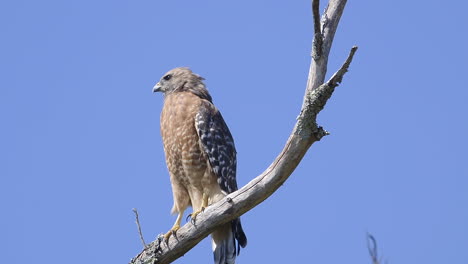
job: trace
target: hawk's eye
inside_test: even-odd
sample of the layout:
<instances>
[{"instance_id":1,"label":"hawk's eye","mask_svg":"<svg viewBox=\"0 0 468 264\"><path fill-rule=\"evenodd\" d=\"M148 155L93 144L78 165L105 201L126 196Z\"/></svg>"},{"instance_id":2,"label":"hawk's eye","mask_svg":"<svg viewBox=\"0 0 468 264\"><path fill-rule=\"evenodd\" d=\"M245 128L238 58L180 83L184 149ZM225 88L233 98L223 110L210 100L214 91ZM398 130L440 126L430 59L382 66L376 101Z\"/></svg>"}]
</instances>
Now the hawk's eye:
<instances>
[{"instance_id":1,"label":"hawk's eye","mask_svg":"<svg viewBox=\"0 0 468 264\"><path fill-rule=\"evenodd\" d=\"M166 81L171 79L172 75L170 74L167 75L163 77L164 81L165 79Z\"/></svg>"}]
</instances>

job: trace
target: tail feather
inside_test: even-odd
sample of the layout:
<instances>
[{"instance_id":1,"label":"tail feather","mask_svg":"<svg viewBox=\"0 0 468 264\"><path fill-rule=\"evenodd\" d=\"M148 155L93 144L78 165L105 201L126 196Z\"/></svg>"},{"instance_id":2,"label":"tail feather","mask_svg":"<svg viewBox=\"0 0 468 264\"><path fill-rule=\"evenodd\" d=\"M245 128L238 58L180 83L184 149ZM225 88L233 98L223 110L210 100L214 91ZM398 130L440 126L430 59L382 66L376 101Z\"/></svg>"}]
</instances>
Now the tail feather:
<instances>
[{"instance_id":1,"label":"tail feather","mask_svg":"<svg viewBox=\"0 0 468 264\"><path fill-rule=\"evenodd\" d=\"M232 234L233 233L235 238L237 241L237 255L241 254L240 253L240 247L245 248L247 244L247 238L242 228L240 218L231 221Z\"/></svg>"},{"instance_id":2,"label":"tail feather","mask_svg":"<svg viewBox=\"0 0 468 264\"><path fill-rule=\"evenodd\" d=\"M242 229L241 223L239 218L230 223L226 224L219 228L215 230L212 234L212 245L214 256L214 264L234 264L236 257L240 252L240 247L244 248L247 243L247 239Z\"/></svg>"}]
</instances>

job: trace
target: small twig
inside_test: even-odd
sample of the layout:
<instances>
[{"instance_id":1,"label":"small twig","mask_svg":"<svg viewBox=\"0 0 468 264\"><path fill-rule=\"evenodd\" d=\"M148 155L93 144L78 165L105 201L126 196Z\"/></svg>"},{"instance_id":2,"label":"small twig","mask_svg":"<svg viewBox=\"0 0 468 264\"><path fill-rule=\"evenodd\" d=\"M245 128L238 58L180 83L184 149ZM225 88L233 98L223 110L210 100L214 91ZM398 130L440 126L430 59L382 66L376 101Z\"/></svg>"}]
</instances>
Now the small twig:
<instances>
[{"instance_id":1,"label":"small twig","mask_svg":"<svg viewBox=\"0 0 468 264\"><path fill-rule=\"evenodd\" d=\"M347 72L354 55L358 48L357 46L353 46L351 49L347 59L346 60L339 70L335 73L334 74L327 83L330 85L334 85L336 86L337 84L342 82L342 79L345 73Z\"/></svg>"},{"instance_id":2,"label":"small twig","mask_svg":"<svg viewBox=\"0 0 468 264\"><path fill-rule=\"evenodd\" d=\"M132 209L135 214L137 227L138 227L139 236L141 241L143 245L143 248L146 249L147 245L144 240L141 229L141 226L140 225L138 212L136 208L134 208Z\"/></svg>"},{"instance_id":3,"label":"small twig","mask_svg":"<svg viewBox=\"0 0 468 264\"><path fill-rule=\"evenodd\" d=\"M380 262L378 258L377 245L376 239L369 233L367 233L367 247L372 260L372 264L380 264Z\"/></svg>"}]
</instances>

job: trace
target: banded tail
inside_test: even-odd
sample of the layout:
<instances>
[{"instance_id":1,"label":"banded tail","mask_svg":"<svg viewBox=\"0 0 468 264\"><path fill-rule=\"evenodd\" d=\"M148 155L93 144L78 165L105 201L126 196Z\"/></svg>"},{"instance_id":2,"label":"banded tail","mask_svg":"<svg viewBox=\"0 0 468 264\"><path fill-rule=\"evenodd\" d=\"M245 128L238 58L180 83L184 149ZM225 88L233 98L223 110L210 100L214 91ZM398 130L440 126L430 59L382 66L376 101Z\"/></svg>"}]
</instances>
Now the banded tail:
<instances>
[{"instance_id":1,"label":"banded tail","mask_svg":"<svg viewBox=\"0 0 468 264\"><path fill-rule=\"evenodd\" d=\"M240 247L244 248L247 244L247 239L241 225L240 218L238 218L228 223L217 229L212 233L212 246L214 257L214 264L234 264L236 257L240 252Z\"/></svg>"}]
</instances>

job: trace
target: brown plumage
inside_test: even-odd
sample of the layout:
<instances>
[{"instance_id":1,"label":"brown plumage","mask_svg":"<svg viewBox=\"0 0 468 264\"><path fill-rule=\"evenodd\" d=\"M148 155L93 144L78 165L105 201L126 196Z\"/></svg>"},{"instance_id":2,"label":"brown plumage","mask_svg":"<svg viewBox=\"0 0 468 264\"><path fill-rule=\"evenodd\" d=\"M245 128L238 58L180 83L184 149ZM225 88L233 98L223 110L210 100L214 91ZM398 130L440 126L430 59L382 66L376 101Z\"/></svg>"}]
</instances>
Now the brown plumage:
<instances>
[{"instance_id":1,"label":"brown plumage","mask_svg":"<svg viewBox=\"0 0 468 264\"><path fill-rule=\"evenodd\" d=\"M232 136L218 109L213 105L211 97L203 82L204 79L187 68L175 68L164 75L152 90L156 92L164 92L164 105L161 115L161 131L166 159L173 191L174 205L171 213L177 213L178 217L173 227L165 236L167 240L179 228L183 213L188 206L192 206L194 212L191 215L193 220L209 205L216 202L237 189L236 174L236 152ZM236 254L240 250L239 246L245 247L247 243L239 218L216 229L212 234L212 240L215 263L220 264L235 263Z\"/></svg>"}]
</instances>

